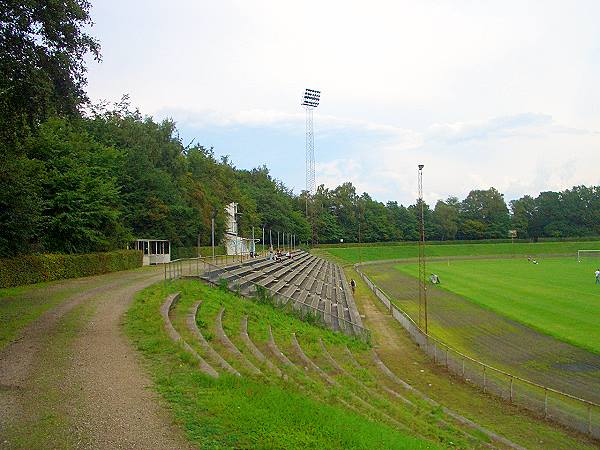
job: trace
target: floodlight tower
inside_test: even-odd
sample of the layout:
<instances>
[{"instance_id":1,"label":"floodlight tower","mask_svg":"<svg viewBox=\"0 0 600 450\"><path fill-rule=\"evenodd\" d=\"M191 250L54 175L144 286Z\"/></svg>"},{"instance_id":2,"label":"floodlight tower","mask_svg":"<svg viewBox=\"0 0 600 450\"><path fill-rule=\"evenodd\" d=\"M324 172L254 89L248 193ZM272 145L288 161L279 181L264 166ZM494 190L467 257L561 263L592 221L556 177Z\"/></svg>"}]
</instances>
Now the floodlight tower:
<instances>
[{"instance_id":1,"label":"floodlight tower","mask_svg":"<svg viewBox=\"0 0 600 450\"><path fill-rule=\"evenodd\" d=\"M320 91L310 89L306 89L303 96L301 104L306 109L306 189L307 193L306 206L306 213L308 217L308 197L315 193L315 168L314 145L313 112L319 104L320 98Z\"/></svg>"},{"instance_id":2,"label":"floodlight tower","mask_svg":"<svg viewBox=\"0 0 600 450\"><path fill-rule=\"evenodd\" d=\"M424 165L419 163L418 168L418 201L420 209L420 221L419 226L420 230L419 243L419 276L418 280L419 286L419 326L428 334L427 294L426 281L426 266L425 243L424 209L422 172Z\"/></svg>"}]
</instances>

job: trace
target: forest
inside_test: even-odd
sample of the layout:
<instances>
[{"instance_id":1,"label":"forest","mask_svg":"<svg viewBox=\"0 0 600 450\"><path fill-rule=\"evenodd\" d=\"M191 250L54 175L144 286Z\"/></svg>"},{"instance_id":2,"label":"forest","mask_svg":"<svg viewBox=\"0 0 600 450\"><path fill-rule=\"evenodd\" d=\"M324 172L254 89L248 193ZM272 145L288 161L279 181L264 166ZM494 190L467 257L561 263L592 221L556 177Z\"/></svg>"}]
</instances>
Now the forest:
<instances>
[{"instance_id":1,"label":"forest","mask_svg":"<svg viewBox=\"0 0 600 450\"><path fill-rule=\"evenodd\" d=\"M211 219L215 217L217 241L224 233L224 206L231 201L239 202L239 225L243 235L250 236L252 227L296 234L300 241L318 243L417 240L421 204L404 206L392 200L384 204L370 197L368 193L359 193L349 181L333 189L321 185L308 200L308 216L306 192L294 193L263 166L250 169L237 168L228 157L215 157L215 150L198 144L183 146L174 119L158 121L131 106L126 95L117 104L91 104L86 94L86 55L100 60L100 44L84 31L91 22L87 1L56 3L7 1L0 14L0 253L3 257L34 253L81 253L121 249L136 238L170 239L176 248L210 244ZM578 186L559 192L543 192L535 197L527 195L507 202L497 189L473 190L463 200L453 197L423 206L427 239L442 240L507 238L509 229L517 230L519 238L600 236L600 186Z\"/></svg>"}]
</instances>

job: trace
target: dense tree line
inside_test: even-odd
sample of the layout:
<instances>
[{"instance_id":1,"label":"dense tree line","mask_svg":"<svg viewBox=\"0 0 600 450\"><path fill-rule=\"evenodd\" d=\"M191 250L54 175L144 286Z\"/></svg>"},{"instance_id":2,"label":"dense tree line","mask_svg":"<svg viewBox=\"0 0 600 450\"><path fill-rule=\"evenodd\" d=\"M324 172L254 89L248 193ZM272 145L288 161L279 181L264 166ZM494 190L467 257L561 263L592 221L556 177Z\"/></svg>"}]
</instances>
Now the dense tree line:
<instances>
[{"instance_id":1,"label":"dense tree line","mask_svg":"<svg viewBox=\"0 0 600 450\"><path fill-rule=\"evenodd\" d=\"M227 157L216 158L212 150L199 145L183 146L173 120L156 121L131 108L126 98L112 107L90 105L85 94L85 54L100 59L99 44L82 30L91 23L88 1L50 2L35 0L24 2L7 0L0 9L0 230L0 256L37 252L89 252L122 248L134 238L167 238L176 246L208 245L210 241L211 219L215 218L217 239L223 235L225 204L234 201L240 204L240 232L249 237L253 226L259 237L261 227L296 234L300 240L318 242L360 242L415 240L419 237L418 227L421 205L424 212L427 238L444 240L506 238L509 229L516 229L520 238L600 235L600 187L579 186L560 192L543 192L536 198L525 196L508 204L496 189L474 190L462 201L453 196L431 207L426 204L401 205L393 201L382 204L365 193L359 195L350 182L331 190L321 186L307 203L306 193L297 195L271 176L266 166L245 170L236 168Z\"/></svg>"},{"instance_id":2,"label":"dense tree line","mask_svg":"<svg viewBox=\"0 0 600 450\"><path fill-rule=\"evenodd\" d=\"M486 190L473 190L462 201L455 197L437 201L433 209L424 202L423 206L426 238L432 240L455 240L506 239L510 230L516 230L518 239L536 239L542 237L558 238L596 236L600 235L600 187L577 186L560 192L542 192L535 198L528 195L507 204L502 194L492 187ZM361 242L415 240L419 239L419 223L421 215L421 205L417 202L406 207L393 201L382 203L374 200L367 194L358 195L352 183L345 183L333 190L320 186L314 198L315 238L324 243L338 242L342 239L346 242Z\"/></svg>"}]
</instances>

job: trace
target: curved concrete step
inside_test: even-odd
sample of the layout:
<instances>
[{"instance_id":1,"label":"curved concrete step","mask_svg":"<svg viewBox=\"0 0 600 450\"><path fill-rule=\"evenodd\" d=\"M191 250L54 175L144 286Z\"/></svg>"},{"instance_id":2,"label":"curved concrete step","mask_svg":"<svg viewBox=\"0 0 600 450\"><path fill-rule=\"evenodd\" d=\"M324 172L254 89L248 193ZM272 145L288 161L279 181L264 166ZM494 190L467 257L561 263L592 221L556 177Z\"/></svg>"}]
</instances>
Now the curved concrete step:
<instances>
[{"instance_id":1,"label":"curved concrete step","mask_svg":"<svg viewBox=\"0 0 600 450\"><path fill-rule=\"evenodd\" d=\"M260 375L262 372L248 360L244 354L240 352L240 351L235 345L228 337L223 329L222 318L225 309L226 308L222 307L217 316L215 322L216 333L219 340L229 352L233 355L251 372L255 375Z\"/></svg>"},{"instance_id":2,"label":"curved concrete step","mask_svg":"<svg viewBox=\"0 0 600 450\"><path fill-rule=\"evenodd\" d=\"M272 332L272 328L269 324L269 336L268 347L271 352L284 366L291 367L295 367L295 364L287 358L287 356L280 350L275 341Z\"/></svg>"},{"instance_id":3,"label":"curved concrete step","mask_svg":"<svg viewBox=\"0 0 600 450\"><path fill-rule=\"evenodd\" d=\"M241 327L240 336L242 340L246 346L257 360L266 365L270 370L274 372L280 377L284 376L283 375L280 369L271 362L260 350L254 343L251 339L248 333L248 323L247 325L248 316L244 316L241 321Z\"/></svg>"},{"instance_id":4,"label":"curved concrete step","mask_svg":"<svg viewBox=\"0 0 600 450\"><path fill-rule=\"evenodd\" d=\"M207 353L212 361L228 372L237 376L241 376L239 372L234 368L215 350L205 338L198 327L196 320L202 302L197 300L191 308L187 318L187 326L190 331L197 339L202 347Z\"/></svg>"},{"instance_id":5,"label":"curved concrete step","mask_svg":"<svg viewBox=\"0 0 600 450\"><path fill-rule=\"evenodd\" d=\"M525 450L525 448L485 428L455 412L441 405L440 404L395 375L383 362L375 351L373 349L371 352L373 360L379 369L391 380L408 390L414 393L433 406L438 407L446 414L458 422L462 424L478 431L484 434L493 440L514 449L521 450Z\"/></svg>"},{"instance_id":6,"label":"curved concrete step","mask_svg":"<svg viewBox=\"0 0 600 450\"><path fill-rule=\"evenodd\" d=\"M200 370L211 377L218 378L219 376L218 372L209 364L184 340L173 326L169 316L169 313L173 305L180 298L180 293L178 293L169 295L161 307L160 310L167 333L171 340L181 343L185 350L192 354L199 364Z\"/></svg>"},{"instance_id":7,"label":"curved concrete step","mask_svg":"<svg viewBox=\"0 0 600 450\"><path fill-rule=\"evenodd\" d=\"M328 351L323 342L321 338L319 338L319 342L321 347L322 352L327 361L340 373L346 376L355 383L368 392L372 395L379 395L371 388L367 386L360 380L341 366L338 362ZM415 404L405 397L393 390L383 386L384 390L407 405L414 408Z\"/></svg>"},{"instance_id":8,"label":"curved concrete step","mask_svg":"<svg viewBox=\"0 0 600 450\"><path fill-rule=\"evenodd\" d=\"M382 417L387 421L403 431L410 432L414 434L414 430L412 431L405 425L387 414L387 413L380 410L351 391L347 391L353 400L361 405L365 409ZM339 383L327 374L305 354L296 338L295 333L292 333L292 344L300 359L312 368L326 381L333 386L342 387Z\"/></svg>"}]
</instances>

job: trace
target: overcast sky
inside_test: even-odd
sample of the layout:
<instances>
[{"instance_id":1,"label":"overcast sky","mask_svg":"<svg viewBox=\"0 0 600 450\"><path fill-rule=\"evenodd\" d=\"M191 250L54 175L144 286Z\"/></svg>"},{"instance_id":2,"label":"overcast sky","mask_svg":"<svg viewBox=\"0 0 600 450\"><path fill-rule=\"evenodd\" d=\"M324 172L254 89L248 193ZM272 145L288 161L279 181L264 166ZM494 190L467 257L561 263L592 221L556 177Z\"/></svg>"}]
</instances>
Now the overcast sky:
<instances>
[{"instance_id":1,"label":"overcast sky","mask_svg":"<svg viewBox=\"0 0 600 450\"><path fill-rule=\"evenodd\" d=\"M424 163L424 191L428 203L452 195L462 198L473 188L497 187L508 200L549 189L558 190L580 184L600 184L600 1L507 1L443 0L432 1L311 1L96 0L91 11L95 24L90 32L101 41L103 62L89 63L88 90L91 99L117 101L125 92L142 112L160 119L171 116L177 123L184 145L194 140L222 155L229 155L238 168L251 168L266 163L274 176L299 192L304 186L304 114L299 101L305 87L322 90L321 104L315 112L316 183L332 187L348 180L377 199L413 203L416 196L417 164Z\"/></svg>"}]
</instances>

